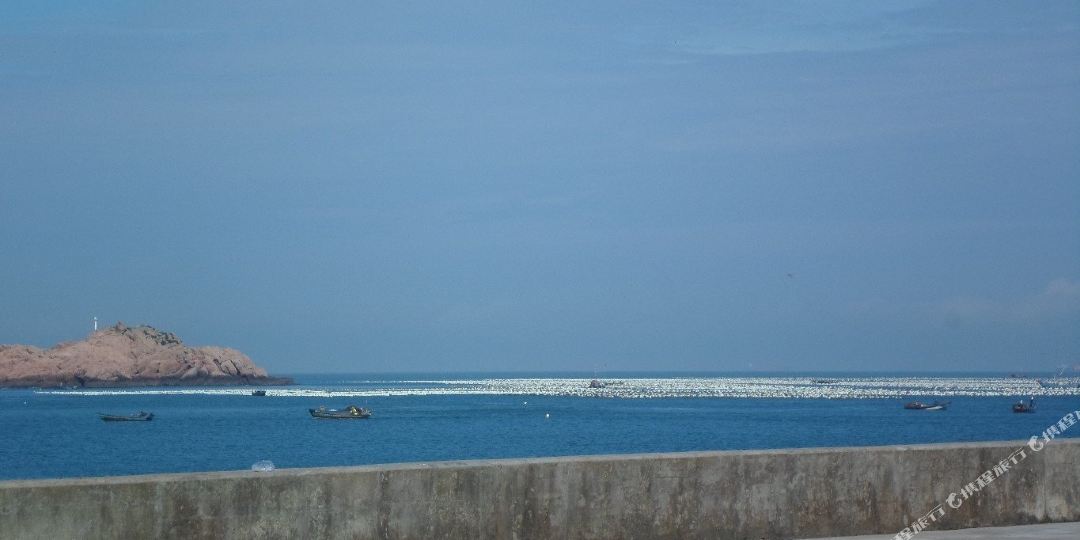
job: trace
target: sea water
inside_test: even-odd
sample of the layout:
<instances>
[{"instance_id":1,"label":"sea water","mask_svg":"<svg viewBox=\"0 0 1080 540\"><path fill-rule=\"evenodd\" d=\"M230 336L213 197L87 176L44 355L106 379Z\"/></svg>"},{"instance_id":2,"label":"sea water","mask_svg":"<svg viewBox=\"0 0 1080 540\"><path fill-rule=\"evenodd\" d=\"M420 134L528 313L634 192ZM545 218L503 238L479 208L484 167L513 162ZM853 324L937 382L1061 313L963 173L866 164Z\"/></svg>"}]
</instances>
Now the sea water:
<instances>
[{"instance_id":1,"label":"sea water","mask_svg":"<svg viewBox=\"0 0 1080 540\"><path fill-rule=\"evenodd\" d=\"M824 380L796 374L611 374L604 376L605 388L588 388L590 377L579 374L349 375L298 375L293 386L266 387L266 397L251 396L251 387L54 390L2 390L0 398L0 479L52 478L196 471L249 470L257 461L270 460L276 468L310 467L472 459L742 449L874 445L1026 439L1080 407L1080 379L1057 379L1045 386L1032 379L988 375L885 376L869 374L836 375ZM367 420L321 420L310 417L308 408L350 405L369 407L375 415ZM139 411L154 412L152 422L101 422L96 413L130 414ZM946 411L905 411L903 403L912 399L952 401ZM1035 395L1038 408L1034 414L1013 414L1011 404ZM1080 428L1064 436L1080 436Z\"/></svg>"}]
</instances>

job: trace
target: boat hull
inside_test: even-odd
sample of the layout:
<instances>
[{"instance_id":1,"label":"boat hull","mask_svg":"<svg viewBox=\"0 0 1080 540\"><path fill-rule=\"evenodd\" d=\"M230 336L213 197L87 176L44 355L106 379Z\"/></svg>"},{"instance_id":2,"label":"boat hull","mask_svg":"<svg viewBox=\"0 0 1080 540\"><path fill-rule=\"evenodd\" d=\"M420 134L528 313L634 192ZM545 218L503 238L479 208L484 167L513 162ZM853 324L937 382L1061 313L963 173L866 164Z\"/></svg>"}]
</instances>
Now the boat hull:
<instances>
[{"instance_id":1,"label":"boat hull","mask_svg":"<svg viewBox=\"0 0 1080 540\"><path fill-rule=\"evenodd\" d=\"M331 409L309 409L309 412L312 417L320 419L366 419L371 417L372 413L366 409L358 408L339 410Z\"/></svg>"},{"instance_id":2,"label":"boat hull","mask_svg":"<svg viewBox=\"0 0 1080 540\"><path fill-rule=\"evenodd\" d=\"M153 413L140 414L136 415L114 415L99 413L99 417L106 422L115 422L138 421L151 421L154 417Z\"/></svg>"}]
</instances>

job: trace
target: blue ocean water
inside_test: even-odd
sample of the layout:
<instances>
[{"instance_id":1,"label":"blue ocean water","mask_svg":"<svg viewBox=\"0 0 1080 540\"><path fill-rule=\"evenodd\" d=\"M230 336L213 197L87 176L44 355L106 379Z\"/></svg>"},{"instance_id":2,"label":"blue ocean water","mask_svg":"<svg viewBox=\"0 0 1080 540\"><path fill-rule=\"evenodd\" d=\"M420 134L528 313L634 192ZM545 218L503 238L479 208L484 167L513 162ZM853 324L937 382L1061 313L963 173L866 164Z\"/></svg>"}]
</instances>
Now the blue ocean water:
<instances>
[{"instance_id":1,"label":"blue ocean water","mask_svg":"<svg viewBox=\"0 0 1080 540\"><path fill-rule=\"evenodd\" d=\"M270 460L279 468L494 458L739 449L900 444L1026 439L1080 407L1080 388L1071 382L1049 391L1032 382L999 377L915 377L847 376L822 382L790 376L637 375L607 377L608 388L593 390L582 375L509 376L496 374L410 375L300 375L294 387L268 387L268 397L250 396L251 388L131 389L75 391L0 390L0 479L48 478L248 469L255 461ZM370 420L316 420L307 413L308 407L366 406L375 412ZM951 400L949 410L937 412L903 410L902 404L913 397ZM155 412L153 422L102 422L95 413L130 413L142 410ZM1039 395L1035 414L1012 414L1010 405L1027 394ZM1080 436L1080 425L1064 436Z\"/></svg>"}]
</instances>

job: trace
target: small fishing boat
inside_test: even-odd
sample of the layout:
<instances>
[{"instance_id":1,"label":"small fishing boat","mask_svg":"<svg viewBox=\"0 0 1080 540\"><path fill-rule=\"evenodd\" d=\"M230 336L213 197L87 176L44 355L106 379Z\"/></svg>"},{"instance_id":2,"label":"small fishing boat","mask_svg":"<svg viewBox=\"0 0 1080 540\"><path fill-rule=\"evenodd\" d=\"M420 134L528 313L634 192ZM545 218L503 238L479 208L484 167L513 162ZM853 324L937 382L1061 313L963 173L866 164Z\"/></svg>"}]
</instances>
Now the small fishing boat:
<instances>
[{"instance_id":1,"label":"small fishing boat","mask_svg":"<svg viewBox=\"0 0 1080 540\"><path fill-rule=\"evenodd\" d=\"M129 415L117 415L102 413L98 413L99 417L104 421L108 422L123 421L151 421L154 417L153 413L141 411L137 413Z\"/></svg>"},{"instance_id":2,"label":"small fishing boat","mask_svg":"<svg viewBox=\"0 0 1080 540\"><path fill-rule=\"evenodd\" d=\"M251 393L252 396L266 396L266 391L264 390L253 390Z\"/></svg>"},{"instance_id":3,"label":"small fishing boat","mask_svg":"<svg viewBox=\"0 0 1080 540\"><path fill-rule=\"evenodd\" d=\"M946 409L950 402L946 401L945 402L935 401L932 403L926 403L918 401L913 401L904 405L904 408L910 410L942 410Z\"/></svg>"},{"instance_id":4,"label":"small fishing boat","mask_svg":"<svg viewBox=\"0 0 1080 540\"><path fill-rule=\"evenodd\" d=\"M1031 397L1026 404L1022 399L1012 406L1012 411L1015 413L1034 413L1036 410L1035 402L1033 397Z\"/></svg>"},{"instance_id":5,"label":"small fishing boat","mask_svg":"<svg viewBox=\"0 0 1080 540\"><path fill-rule=\"evenodd\" d=\"M595 389L599 388L603 388L607 385L605 383L597 379L592 379L589 384L589 388L593 388Z\"/></svg>"},{"instance_id":6,"label":"small fishing boat","mask_svg":"<svg viewBox=\"0 0 1080 540\"><path fill-rule=\"evenodd\" d=\"M343 409L329 409L325 407L320 407L316 409L309 409L311 416L316 418L339 419L364 419L369 418L373 415L371 411L362 407L357 407L352 404Z\"/></svg>"},{"instance_id":7,"label":"small fishing boat","mask_svg":"<svg viewBox=\"0 0 1080 540\"><path fill-rule=\"evenodd\" d=\"M1045 381L1041 379L1036 379L1036 381L1040 387L1049 389L1062 388L1069 388L1071 384L1070 378L1064 378L1062 377L1067 369L1067 366L1061 366L1060 370L1055 375L1050 382ZM1076 386L1080 387L1080 385Z\"/></svg>"}]
</instances>

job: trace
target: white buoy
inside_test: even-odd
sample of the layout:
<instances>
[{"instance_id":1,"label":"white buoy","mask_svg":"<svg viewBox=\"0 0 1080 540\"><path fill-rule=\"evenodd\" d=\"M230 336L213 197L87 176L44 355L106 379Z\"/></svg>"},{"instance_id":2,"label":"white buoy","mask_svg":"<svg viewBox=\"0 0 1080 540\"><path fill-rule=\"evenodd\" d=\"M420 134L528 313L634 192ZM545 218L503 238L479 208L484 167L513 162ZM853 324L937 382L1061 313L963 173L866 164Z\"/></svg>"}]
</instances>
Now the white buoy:
<instances>
[{"instance_id":1,"label":"white buoy","mask_svg":"<svg viewBox=\"0 0 1080 540\"><path fill-rule=\"evenodd\" d=\"M545 416L545 418L550 418L550 414L548 413L546 413Z\"/></svg>"}]
</instances>

